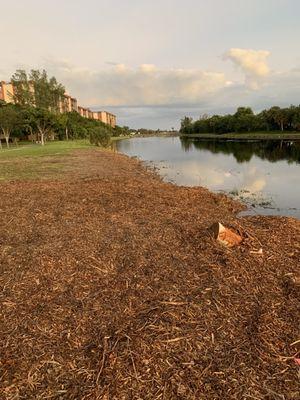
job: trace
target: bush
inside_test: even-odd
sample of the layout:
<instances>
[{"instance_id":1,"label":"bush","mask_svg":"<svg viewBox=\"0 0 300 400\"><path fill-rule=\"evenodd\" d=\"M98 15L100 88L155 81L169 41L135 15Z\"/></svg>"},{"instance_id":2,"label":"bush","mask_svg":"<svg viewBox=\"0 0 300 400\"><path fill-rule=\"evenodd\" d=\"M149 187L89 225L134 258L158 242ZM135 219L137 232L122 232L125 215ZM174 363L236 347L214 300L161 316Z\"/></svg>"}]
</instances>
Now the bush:
<instances>
[{"instance_id":1,"label":"bush","mask_svg":"<svg viewBox=\"0 0 300 400\"><path fill-rule=\"evenodd\" d=\"M107 147L110 143L111 138L111 134L109 130L107 128L99 126L97 128L96 126L91 128L89 133L90 141L91 144L95 144L96 146Z\"/></svg>"}]
</instances>

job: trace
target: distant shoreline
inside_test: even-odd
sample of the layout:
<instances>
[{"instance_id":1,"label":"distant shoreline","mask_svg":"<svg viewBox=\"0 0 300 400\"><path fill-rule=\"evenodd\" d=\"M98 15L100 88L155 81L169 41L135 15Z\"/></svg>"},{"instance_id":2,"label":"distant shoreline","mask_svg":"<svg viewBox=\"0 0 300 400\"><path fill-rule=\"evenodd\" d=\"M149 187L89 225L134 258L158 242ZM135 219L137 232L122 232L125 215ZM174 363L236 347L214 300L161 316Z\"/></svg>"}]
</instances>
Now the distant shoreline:
<instances>
[{"instance_id":1,"label":"distant shoreline","mask_svg":"<svg viewBox=\"0 0 300 400\"><path fill-rule=\"evenodd\" d=\"M136 138L156 137L178 137L181 135L177 132L167 132L169 133L164 133L146 134L137 134L131 135L117 136L113 136L111 137L111 141L114 142L120 140Z\"/></svg>"},{"instance_id":2,"label":"distant shoreline","mask_svg":"<svg viewBox=\"0 0 300 400\"><path fill-rule=\"evenodd\" d=\"M202 139L202 140L206 139L229 140L249 141L252 140L276 140L285 141L296 140L300 140L300 132L287 133L269 132L271 133L257 132L250 133L239 133L217 134L210 134L212 133L204 134L183 134L179 137L185 138Z\"/></svg>"}]
</instances>

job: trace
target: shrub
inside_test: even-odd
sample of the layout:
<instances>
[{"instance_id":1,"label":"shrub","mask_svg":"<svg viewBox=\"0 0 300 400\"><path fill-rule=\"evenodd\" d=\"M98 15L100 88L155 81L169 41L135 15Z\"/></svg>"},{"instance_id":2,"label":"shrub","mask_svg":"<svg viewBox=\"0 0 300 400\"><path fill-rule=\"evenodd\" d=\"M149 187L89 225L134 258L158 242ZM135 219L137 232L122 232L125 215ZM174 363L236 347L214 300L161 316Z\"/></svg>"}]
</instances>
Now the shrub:
<instances>
[{"instance_id":1,"label":"shrub","mask_svg":"<svg viewBox=\"0 0 300 400\"><path fill-rule=\"evenodd\" d=\"M90 141L91 144L95 144L97 146L106 147L110 144L111 134L110 132L106 127L96 126L91 128L89 133Z\"/></svg>"}]
</instances>

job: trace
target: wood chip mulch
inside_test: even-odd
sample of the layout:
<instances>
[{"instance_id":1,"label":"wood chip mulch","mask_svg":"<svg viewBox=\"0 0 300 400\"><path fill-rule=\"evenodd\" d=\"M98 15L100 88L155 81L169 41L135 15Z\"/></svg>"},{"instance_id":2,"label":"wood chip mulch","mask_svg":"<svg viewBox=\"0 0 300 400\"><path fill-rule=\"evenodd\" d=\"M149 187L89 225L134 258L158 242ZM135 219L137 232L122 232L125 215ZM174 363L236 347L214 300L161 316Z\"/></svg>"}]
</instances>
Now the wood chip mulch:
<instances>
[{"instance_id":1,"label":"wood chip mulch","mask_svg":"<svg viewBox=\"0 0 300 400\"><path fill-rule=\"evenodd\" d=\"M78 152L68 159L68 173L58 179L0 183L0 400L39 399L167 400L254 399L281 400L300 399L299 378L300 339L299 304L300 222L289 218L255 217L236 218L241 206L223 195L215 195L202 188L186 188L164 183L154 174L146 170L139 161L114 153L91 150ZM215 220L240 232L245 237L241 246L229 250L216 242L207 231ZM256 253L262 248L263 254Z\"/></svg>"}]
</instances>

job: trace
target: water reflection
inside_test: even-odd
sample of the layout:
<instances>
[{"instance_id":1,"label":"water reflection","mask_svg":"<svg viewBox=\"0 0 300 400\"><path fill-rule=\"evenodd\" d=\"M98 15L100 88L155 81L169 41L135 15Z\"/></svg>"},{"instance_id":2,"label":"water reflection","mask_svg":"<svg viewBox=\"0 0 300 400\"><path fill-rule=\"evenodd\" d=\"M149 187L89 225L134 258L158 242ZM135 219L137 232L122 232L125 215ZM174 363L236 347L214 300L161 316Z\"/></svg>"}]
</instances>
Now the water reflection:
<instances>
[{"instance_id":1,"label":"water reflection","mask_svg":"<svg viewBox=\"0 0 300 400\"><path fill-rule=\"evenodd\" d=\"M117 150L131 156L136 156L147 162L154 163L165 180L173 182L179 185L192 186L204 186L214 191L224 191L241 199L249 205L253 213L288 215L300 217L300 181L299 177L300 169L300 142L259 141L247 142L207 140L203 141L188 139L181 139L177 137L150 137L148 138L135 138L121 141L117 143Z\"/></svg>"},{"instance_id":2,"label":"water reflection","mask_svg":"<svg viewBox=\"0 0 300 400\"><path fill-rule=\"evenodd\" d=\"M249 162L254 155L264 160L267 160L271 162L275 162L281 160L286 160L290 162L295 162L300 163L300 142L290 141L279 141L275 140L257 141L252 141L248 142L244 141L220 140L195 140L187 138L180 138L183 151L189 151L193 148L201 150L208 150L213 153L232 154L238 163Z\"/></svg>"}]
</instances>

